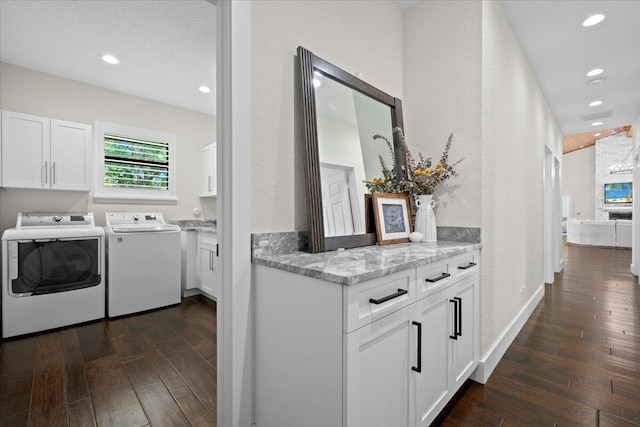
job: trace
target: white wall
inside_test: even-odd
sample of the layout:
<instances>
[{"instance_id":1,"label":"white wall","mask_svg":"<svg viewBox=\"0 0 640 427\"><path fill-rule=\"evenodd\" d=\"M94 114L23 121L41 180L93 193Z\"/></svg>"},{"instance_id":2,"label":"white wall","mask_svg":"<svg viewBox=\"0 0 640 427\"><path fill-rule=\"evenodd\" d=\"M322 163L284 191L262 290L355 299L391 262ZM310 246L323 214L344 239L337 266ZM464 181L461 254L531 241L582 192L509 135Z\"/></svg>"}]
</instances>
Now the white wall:
<instances>
[{"instance_id":1,"label":"white wall","mask_svg":"<svg viewBox=\"0 0 640 427\"><path fill-rule=\"evenodd\" d=\"M99 120L172 133L176 135L177 147L177 195L179 200L177 205L138 205L100 204L94 203L90 193L80 192L13 189L2 189L2 202L0 206L0 230L15 226L16 216L19 211L85 211L94 212L97 224L104 225L104 213L113 210L161 210L167 219L192 219L192 208L198 208L203 212L200 218L216 219L216 199L198 198L199 174L199 149L216 139L216 117L155 102L113 91L7 64L0 63L0 109L93 125L95 120Z\"/></svg>"},{"instance_id":2,"label":"white wall","mask_svg":"<svg viewBox=\"0 0 640 427\"><path fill-rule=\"evenodd\" d=\"M403 40L404 44L403 71L404 85L403 112L407 143L415 159L420 152L435 159L440 159L449 134L455 134L449 157L450 162L465 158L456 168L461 175L444 183L434 193L436 219L439 226L480 226L482 193L480 189L483 165L481 159L482 106L481 77L482 51L481 42L482 7L479 1L424 1L405 12Z\"/></svg>"},{"instance_id":3,"label":"white wall","mask_svg":"<svg viewBox=\"0 0 640 427\"><path fill-rule=\"evenodd\" d=\"M402 11L391 1L304 1L272 0L252 2L252 138L250 174L252 183L251 206L253 232L272 232L308 229L307 216L306 181L304 166L304 142L301 137L301 117L294 113L299 75L295 48L302 46L324 59L353 74L360 72L364 80L393 96L402 98Z\"/></svg>"},{"instance_id":4,"label":"white wall","mask_svg":"<svg viewBox=\"0 0 640 427\"><path fill-rule=\"evenodd\" d=\"M482 8L482 241L481 298L481 355L489 351L516 318L524 305L543 285L543 225L542 210L543 156L545 143L549 146L555 157L562 158L562 135L499 2L485 1Z\"/></svg>"},{"instance_id":5,"label":"white wall","mask_svg":"<svg viewBox=\"0 0 640 427\"><path fill-rule=\"evenodd\" d=\"M563 155L563 167L561 188L562 195L572 195L572 209L569 214L569 218L575 218L583 220L595 220L595 146L593 145Z\"/></svg>"},{"instance_id":6,"label":"white wall","mask_svg":"<svg viewBox=\"0 0 640 427\"><path fill-rule=\"evenodd\" d=\"M632 182L633 178L632 174L611 174L609 167L613 164L620 164L623 160L633 149L633 140L627 137L627 133L623 133L600 139L596 141L595 160L595 194L594 198L595 206L595 220L609 220L609 211L605 210L604 195L604 184L609 183L621 183ZM628 163L632 161L631 155L627 161Z\"/></svg>"}]
</instances>

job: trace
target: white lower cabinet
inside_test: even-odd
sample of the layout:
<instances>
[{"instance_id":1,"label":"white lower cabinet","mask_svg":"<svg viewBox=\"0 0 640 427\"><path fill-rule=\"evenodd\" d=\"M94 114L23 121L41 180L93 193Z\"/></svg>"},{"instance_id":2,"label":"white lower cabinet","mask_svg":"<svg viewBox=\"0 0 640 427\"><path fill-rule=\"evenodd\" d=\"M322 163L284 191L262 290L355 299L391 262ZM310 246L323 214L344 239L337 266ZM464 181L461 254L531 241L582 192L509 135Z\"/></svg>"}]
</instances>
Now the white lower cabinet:
<instances>
[{"instance_id":1,"label":"white lower cabinet","mask_svg":"<svg viewBox=\"0 0 640 427\"><path fill-rule=\"evenodd\" d=\"M476 317L477 306L476 302L477 276L459 282L454 288L453 296L456 312L459 313L458 318L458 334L457 339L451 342L453 389L457 390L471 374L476 367L479 356L478 335L479 335L478 324Z\"/></svg>"},{"instance_id":2,"label":"white lower cabinet","mask_svg":"<svg viewBox=\"0 0 640 427\"><path fill-rule=\"evenodd\" d=\"M285 425L363 427L428 427L477 366L479 352L478 271L479 253L473 252L473 263L466 254L355 285L343 286L262 266L254 266L256 315L256 427L279 427ZM305 388L314 388L313 398L306 398ZM336 360L342 354L342 369L336 369ZM342 424L336 424L335 414L342 414ZM337 321L335 312L342 312L342 321Z\"/></svg>"},{"instance_id":3,"label":"white lower cabinet","mask_svg":"<svg viewBox=\"0 0 640 427\"><path fill-rule=\"evenodd\" d=\"M410 391L407 367L415 362L415 346L410 339L412 330L411 319L412 308L405 308L344 336L344 346L346 350L345 370L346 380L346 405L347 417L346 426L387 426L410 427L407 408Z\"/></svg>"},{"instance_id":4,"label":"white lower cabinet","mask_svg":"<svg viewBox=\"0 0 640 427\"><path fill-rule=\"evenodd\" d=\"M415 398L411 401L415 403L416 426L428 426L433 419L444 407L452 395L451 390L451 361L450 357L451 325L450 304L446 288L417 302L414 312L414 317L421 327L421 372L414 372L415 382Z\"/></svg>"},{"instance_id":5,"label":"white lower cabinet","mask_svg":"<svg viewBox=\"0 0 640 427\"><path fill-rule=\"evenodd\" d=\"M182 273L181 278L183 293L183 297L191 296L195 294L202 293L209 297L217 298L219 294L219 281L217 277L218 253L217 239L215 233L206 232L182 231L181 241L182 247Z\"/></svg>"},{"instance_id":6,"label":"white lower cabinet","mask_svg":"<svg viewBox=\"0 0 640 427\"><path fill-rule=\"evenodd\" d=\"M197 281L201 290L211 295L214 295L215 271L215 246L205 243L200 242L198 246L197 265L196 269L197 275Z\"/></svg>"}]
</instances>

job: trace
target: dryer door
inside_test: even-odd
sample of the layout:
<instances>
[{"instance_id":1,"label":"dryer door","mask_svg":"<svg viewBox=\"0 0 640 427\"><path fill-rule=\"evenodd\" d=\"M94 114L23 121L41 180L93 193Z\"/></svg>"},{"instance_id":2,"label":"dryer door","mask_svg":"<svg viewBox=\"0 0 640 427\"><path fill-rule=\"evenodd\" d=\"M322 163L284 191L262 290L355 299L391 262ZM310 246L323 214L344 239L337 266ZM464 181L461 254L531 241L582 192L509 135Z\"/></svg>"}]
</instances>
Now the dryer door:
<instances>
[{"instance_id":1,"label":"dryer door","mask_svg":"<svg viewBox=\"0 0 640 427\"><path fill-rule=\"evenodd\" d=\"M100 250L101 237L92 237L88 238L17 241L17 274L10 280L9 295L15 297L22 297L69 291L98 285L101 281Z\"/></svg>"}]
</instances>

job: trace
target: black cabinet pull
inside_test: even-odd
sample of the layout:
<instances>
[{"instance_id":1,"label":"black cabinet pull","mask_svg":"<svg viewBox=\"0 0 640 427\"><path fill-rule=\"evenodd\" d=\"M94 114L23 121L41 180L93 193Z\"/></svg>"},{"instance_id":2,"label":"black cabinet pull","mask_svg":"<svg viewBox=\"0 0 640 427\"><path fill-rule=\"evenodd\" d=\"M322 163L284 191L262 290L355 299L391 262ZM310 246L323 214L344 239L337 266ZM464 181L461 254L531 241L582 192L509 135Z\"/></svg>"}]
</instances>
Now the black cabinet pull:
<instances>
[{"instance_id":1,"label":"black cabinet pull","mask_svg":"<svg viewBox=\"0 0 640 427\"><path fill-rule=\"evenodd\" d=\"M421 358L422 336L422 324L419 322L413 321L412 324L418 327L417 353L417 368L416 366L412 366L412 370L421 373Z\"/></svg>"},{"instance_id":2,"label":"black cabinet pull","mask_svg":"<svg viewBox=\"0 0 640 427\"><path fill-rule=\"evenodd\" d=\"M442 280L451 276L449 273L442 273L442 275L434 278L426 278L425 281L428 282L433 283Z\"/></svg>"},{"instance_id":3,"label":"black cabinet pull","mask_svg":"<svg viewBox=\"0 0 640 427\"><path fill-rule=\"evenodd\" d=\"M464 266L458 266L458 270L459 269L465 270L468 269L477 265L476 263L472 262L470 262L470 263Z\"/></svg>"},{"instance_id":4,"label":"black cabinet pull","mask_svg":"<svg viewBox=\"0 0 640 427\"><path fill-rule=\"evenodd\" d=\"M454 297L454 301L455 300L458 302L457 307L457 315L458 321L456 322L459 329L460 330L456 330L455 334L458 336L462 336L462 301L460 297Z\"/></svg>"},{"instance_id":5,"label":"black cabinet pull","mask_svg":"<svg viewBox=\"0 0 640 427\"><path fill-rule=\"evenodd\" d=\"M403 289L399 289L396 293L383 297L379 299L372 299L374 298L369 299L369 302L375 304L380 304L408 293L408 291Z\"/></svg>"},{"instance_id":6,"label":"black cabinet pull","mask_svg":"<svg viewBox=\"0 0 640 427\"><path fill-rule=\"evenodd\" d=\"M219 244L216 244L216 257L220 256L219 255Z\"/></svg>"},{"instance_id":7,"label":"black cabinet pull","mask_svg":"<svg viewBox=\"0 0 640 427\"><path fill-rule=\"evenodd\" d=\"M458 301L455 299L450 299L450 302L454 304L454 334L449 336L452 339L457 340L458 334L457 335L458 327Z\"/></svg>"}]
</instances>

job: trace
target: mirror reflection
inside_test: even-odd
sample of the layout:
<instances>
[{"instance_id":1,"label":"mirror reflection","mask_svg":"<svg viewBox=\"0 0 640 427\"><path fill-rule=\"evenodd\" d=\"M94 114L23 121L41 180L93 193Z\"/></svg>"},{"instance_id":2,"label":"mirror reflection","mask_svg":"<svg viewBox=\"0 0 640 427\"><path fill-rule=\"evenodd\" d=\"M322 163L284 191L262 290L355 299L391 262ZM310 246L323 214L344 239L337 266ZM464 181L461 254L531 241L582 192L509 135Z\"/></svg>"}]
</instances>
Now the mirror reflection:
<instances>
[{"instance_id":1,"label":"mirror reflection","mask_svg":"<svg viewBox=\"0 0 640 427\"><path fill-rule=\"evenodd\" d=\"M365 196L368 192L364 182L382 177L381 156L387 166L393 165L392 154L386 144L380 139L374 140L373 135L380 134L393 141L392 126L392 112L390 107L315 71L314 78L322 202L325 237L365 234Z\"/></svg>"}]
</instances>

